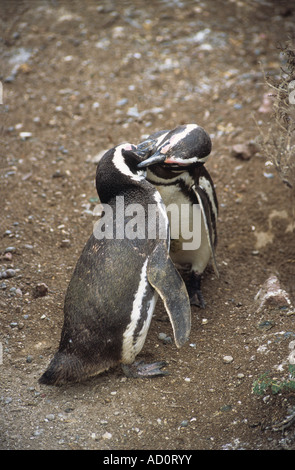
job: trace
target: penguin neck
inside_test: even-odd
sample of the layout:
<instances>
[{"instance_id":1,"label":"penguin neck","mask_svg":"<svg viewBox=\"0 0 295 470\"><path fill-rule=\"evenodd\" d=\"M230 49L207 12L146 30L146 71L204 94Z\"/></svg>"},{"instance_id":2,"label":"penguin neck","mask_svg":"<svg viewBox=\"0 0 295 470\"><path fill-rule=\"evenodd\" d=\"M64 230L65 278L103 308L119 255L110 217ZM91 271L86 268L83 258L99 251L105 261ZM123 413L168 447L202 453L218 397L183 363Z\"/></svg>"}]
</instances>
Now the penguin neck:
<instances>
[{"instance_id":1,"label":"penguin neck","mask_svg":"<svg viewBox=\"0 0 295 470\"><path fill-rule=\"evenodd\" d=\"M189 187L195 184L196 178L196 174L198 169L193 167L189 167L184 171L174 171L168 168L167 169L161 166L155 166L147 169L147 180L153 184L158 185L171 185L184 184Z\"/></svg>"},{"instance_id":2,"label":"penguin neck","mask_svg":"<svg viewBox=\"0 0 295 470\"><path fill-rule=\"evenodd\" d=\"M126 202L130 203L138 200L142 195L143 199L146 192L146 184L149 184L144 180L139 182L131 180L130 178L120 178L120 181L113 181L113 183L100 188L98 192L100 200L103 204L105 203L111 205L115 203L117 197L123 197Z\"/></svg>"},{"instance_id":3,"label":"penguin neck","mask_svg":"<svg viewBox=\"0 0 295 470\"><path fill-rule=\"evenodd\" d=\"M116 196L124 196L127 194L133 194L136 192L141 191L141 187L145 187L147 183L145 178L147 174L145 170L136 171L136 166L138 163L139 159L134 157L133 153L125 155L128 160L128 164L119 152L116 150L113 155L111 155L100 162L97 168L96 177L96 187L99 198L102 203L108 203L116 198Z\"/></svg>"}]
</instances>

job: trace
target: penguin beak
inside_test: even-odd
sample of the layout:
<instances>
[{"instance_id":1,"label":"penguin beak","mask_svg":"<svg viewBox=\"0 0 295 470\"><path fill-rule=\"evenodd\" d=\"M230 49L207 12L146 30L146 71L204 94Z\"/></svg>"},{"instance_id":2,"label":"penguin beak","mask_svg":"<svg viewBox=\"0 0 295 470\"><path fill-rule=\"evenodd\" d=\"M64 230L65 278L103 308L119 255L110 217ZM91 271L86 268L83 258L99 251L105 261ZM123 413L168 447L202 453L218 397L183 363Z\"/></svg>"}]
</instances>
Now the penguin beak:
<instances>
[{"instance_id":1,"label":"penguin beak","mask_svg":"<svg viewBox=\"0 0 295 470\"><path fill-rule=\"evenodd\" d=\"M166 157L166 155L161 153L161 151L159 150L153 154L148 158L137 165L138 168L144 168L152 165L158 163L162 163L165 161Z\"/></svg>"},{"instance_id":2,"label":"penguin beak","mask_svg":"<svg viewBox=\"0 0 295 470\"><path fill-rule=\"evenodd\" d=\"M156 144L156 140L152 139L147 139L139 144L136 148L136 152L141 158L145 158L147 156L151 153L152 153L154 149Z\"/></svg>"}]
</instances>

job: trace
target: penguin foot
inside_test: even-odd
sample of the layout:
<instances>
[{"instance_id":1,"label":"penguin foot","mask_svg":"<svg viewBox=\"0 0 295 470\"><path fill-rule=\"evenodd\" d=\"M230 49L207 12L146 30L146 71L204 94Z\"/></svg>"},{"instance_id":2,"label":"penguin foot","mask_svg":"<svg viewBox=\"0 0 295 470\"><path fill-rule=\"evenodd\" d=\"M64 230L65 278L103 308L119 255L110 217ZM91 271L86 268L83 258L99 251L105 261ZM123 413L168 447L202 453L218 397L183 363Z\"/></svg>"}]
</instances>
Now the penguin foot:
<instances>
[{"instance_id":1,"label":"penguin foot","mask_svg":"<svg viewBox=\"0 0 295 470\"><path fill-rule=\"evenodd\" d=\"M199 290L198 290L191 296L190 297L190 304L204 309L206 305L201 291Z\"/></svg>"},{"instance_id":2,"label":"penguin foot","mask_svg":"<svg viewBox=\"0 0 295 470\"><path fill-rule=\"evenodd\" d=\"M121 365L123 371L126 376L130 378L153 377L168 375L169 373L166 371L160 370L168 364L164 361L155 362L150 364L146 364L142 361L138 361L130 365L124 364Z\"/></svg>"},{"instance_id":3,"label":"penguin foot","mask_svg":"<svg viewBox=\"0 0 295 470\"><path fill-rule=\"evenodd\" d=\"M186 281L186 285L190 301L190 304L193 305L197 306L200 308L205 308L205 303L203 295L201 289L201 275L199 275L194 272L192 272L189 280Z\"/></svg>"}]
</instances>

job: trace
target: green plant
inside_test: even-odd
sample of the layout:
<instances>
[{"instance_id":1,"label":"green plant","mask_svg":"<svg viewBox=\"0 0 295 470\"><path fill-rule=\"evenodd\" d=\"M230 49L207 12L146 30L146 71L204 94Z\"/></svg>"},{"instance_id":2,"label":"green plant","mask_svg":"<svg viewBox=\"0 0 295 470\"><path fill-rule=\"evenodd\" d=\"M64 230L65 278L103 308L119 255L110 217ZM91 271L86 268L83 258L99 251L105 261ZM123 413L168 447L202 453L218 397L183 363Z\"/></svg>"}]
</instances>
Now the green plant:
<instances>
[{"instance_id":1,"label":"green plant","mask_svg":"<svg viewBox=\"0 0 295 470\"><path fill-rule=\"evenodd\" d=\"M277 393L288 390L291 391L295 391L295 364L289 364L289 375L288 379L281 381L277 379L271 377L270 372L267 372L261 375L258 379L254 381L252 390L254 394L259 395L264 395L267 393L277 394Z\"/></svg>"}]
</instances>

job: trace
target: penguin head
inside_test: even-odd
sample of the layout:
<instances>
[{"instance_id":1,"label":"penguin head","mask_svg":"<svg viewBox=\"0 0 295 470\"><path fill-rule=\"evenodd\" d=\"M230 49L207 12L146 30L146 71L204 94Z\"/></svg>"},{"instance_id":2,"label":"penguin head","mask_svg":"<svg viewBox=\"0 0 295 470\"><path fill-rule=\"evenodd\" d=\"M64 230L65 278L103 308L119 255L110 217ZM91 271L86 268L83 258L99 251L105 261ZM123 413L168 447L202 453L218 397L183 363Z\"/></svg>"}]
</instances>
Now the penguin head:
<instances>
[{"instance_id":1,"label":"penguin head","mask_svg":"<svg viewBox=\"0 0 295 470\"><path fill-rule=\"evenodd\" d=\"M189 124L180 126L169 132L165 131L157 140L158 145L156 145L153 152L143 161L139 163L138 168L143 168L157 164L175 171L185 171L187 167L203 165L208 158L212 147L211 140L207 132L201 127L195 124Z\"/></svg>"},{"instance_id":2,"label":"penguin head","mask_svg":"<svg viewBox=\"0 0 295 470\"><path fill-rule=\"evenodd\" d=\"M145 169L139 169L138 165L146 155L149 150L141 148L137 152L137 148L135 145L128 143L123 143L107 151L99 161L96 172L96 188L101 202L108 202L113 197L119 194L127 188L133 185L137 185L145 179L146 175Z\"/></svg>"}]
</instances>

